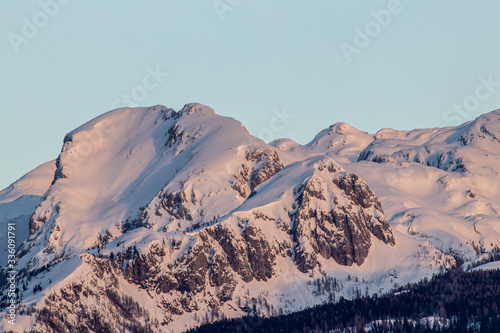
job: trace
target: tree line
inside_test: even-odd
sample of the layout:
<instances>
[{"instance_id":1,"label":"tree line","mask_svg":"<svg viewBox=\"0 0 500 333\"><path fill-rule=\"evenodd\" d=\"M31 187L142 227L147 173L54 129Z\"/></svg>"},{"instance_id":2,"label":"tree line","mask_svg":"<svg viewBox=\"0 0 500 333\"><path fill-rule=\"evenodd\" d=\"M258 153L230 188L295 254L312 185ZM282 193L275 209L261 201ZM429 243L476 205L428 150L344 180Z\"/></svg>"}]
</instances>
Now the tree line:
<instances>
[{"instance_id":1,"label":"tree line","mask_svg":"<svg viewBox=\"0 0 500 333\"><path fill-rule=\"evenodd\" d=\"M321 305L298 312L280 316L265 318L254 316L225 320L210 324L206 324L186 332L193 333L232 332L271 332L275 333L284 332L364 332L368 327L373 333L396 332L457 332L496 333L500 332L500 270L465 272L457 268L435 276L429 281L425 280L395 289L388 295L380 296L362 297L352 300L348 300L341 297L338 302Z\"/></svg>"}]
</instances>

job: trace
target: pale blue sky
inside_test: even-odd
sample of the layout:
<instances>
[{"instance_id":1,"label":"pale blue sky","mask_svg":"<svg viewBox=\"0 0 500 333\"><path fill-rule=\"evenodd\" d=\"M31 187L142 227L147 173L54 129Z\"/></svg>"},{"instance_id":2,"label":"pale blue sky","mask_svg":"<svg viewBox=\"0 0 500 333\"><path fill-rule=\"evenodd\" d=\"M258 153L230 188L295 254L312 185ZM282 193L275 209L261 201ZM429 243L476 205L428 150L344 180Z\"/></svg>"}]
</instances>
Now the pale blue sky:
<instances>
[{"instance_id":1,"label":"pale blue sky","mask_svg":"<svg viewBox=\"0 0 500 333\"><path fill-rule=\"evenodd\" d=\"M338 121L344 121L362 130L374 133L385 126L400 129L454 125L500 107L500 36L500 1L425 1L421 0L347 1L248 0L192 1L60 1L56 0L22 1L9 0L0 2L0 188L4 188L31 169L58 156L65 133L119 104L122 94L135 94L134 104L145 106L161 104L178 109L188 102L199 102L211 106L220 114L233 117L241 121L251 133L265 138L289 137L300 143L307 143L322 129ZM285 126L273 126L277 111L295 115ZM157 81L147 75L157 69L170 75L160 74ZM352 50L357 48L348 61L342 50ZM466 108L462 113L451 109L455 103ZM359 36L358 30L367 30L370 36ZM379 23L372 12L379 12Z\"/></svg>"}]
</instances>

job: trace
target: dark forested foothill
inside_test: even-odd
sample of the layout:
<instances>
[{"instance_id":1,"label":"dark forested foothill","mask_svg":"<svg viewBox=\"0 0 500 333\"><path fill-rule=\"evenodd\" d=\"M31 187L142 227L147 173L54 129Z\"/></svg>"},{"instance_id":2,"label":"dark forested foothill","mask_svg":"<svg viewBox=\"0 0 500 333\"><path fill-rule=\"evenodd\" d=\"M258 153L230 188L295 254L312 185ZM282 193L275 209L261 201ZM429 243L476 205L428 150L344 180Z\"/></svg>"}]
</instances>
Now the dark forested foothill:
<instances>
[{"instance_id":1,"label":"dark forested foothill","mask_svg":"<svg viewBox=\"0 0 500 333\"><path fill-rule=\"evenodd\" d=\"M227 332L350 332L365 332L366 327L372 332L473 332L481 333L486 332L500 333L500 270L464 272L459 268L436 276L429 281L425 280L393 290L389 295L365 297L352 300L341 299L337 303L318 306L298 312L270 318L249 317L227 320L201 326L188 332L192 333Z\"/></svg>"}]
</instances>

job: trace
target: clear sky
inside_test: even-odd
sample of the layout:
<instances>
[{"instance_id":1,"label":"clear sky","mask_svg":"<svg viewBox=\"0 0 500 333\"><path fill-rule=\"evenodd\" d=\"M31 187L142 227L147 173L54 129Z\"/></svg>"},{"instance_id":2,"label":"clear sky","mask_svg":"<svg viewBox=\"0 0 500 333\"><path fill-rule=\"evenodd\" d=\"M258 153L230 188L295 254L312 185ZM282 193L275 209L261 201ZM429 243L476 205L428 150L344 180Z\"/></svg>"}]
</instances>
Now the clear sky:
<instances>
[{"instance_id":1,"label":"clear sky","mask_svg":"<svg viewBox=\"0 0 500 333\"><path fill-rule=\"evenodd\" d=\"M65 134L88 120L113 108L128 104L146 106L161 104L177 109L190 102L199 102L213 107L217 113L239 119L251 133L267 140L288 137L300 143L307 143L322 129L338 121L344 121L359 129L373 133L384 127L402 129L456 125L500 107L500 0L471 1L455 0L432 1L416 0L349 1L333 0L300 1L296 0L136 1L55 0L23 1L0 1L0 166L0 188L4 188L37 165L57 157Z\"/></svg>"}]
</instances>

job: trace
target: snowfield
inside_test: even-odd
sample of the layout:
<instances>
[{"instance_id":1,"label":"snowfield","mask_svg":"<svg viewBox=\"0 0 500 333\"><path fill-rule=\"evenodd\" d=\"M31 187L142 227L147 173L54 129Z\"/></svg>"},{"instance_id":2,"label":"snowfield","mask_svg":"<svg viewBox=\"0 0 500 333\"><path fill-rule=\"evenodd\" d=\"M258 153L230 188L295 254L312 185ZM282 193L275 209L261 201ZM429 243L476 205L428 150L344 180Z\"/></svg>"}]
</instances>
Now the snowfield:
<instances>
[{"instance_id":1,"label":"snowfield","mask_svg":"<svg viewBox=\"0 0 500 333\"><path fill-rule=\"evenodd\" d=\"M490 262L479 266L473 269L473 271L478 270L495 270L500 269L500 261L496 261L494 262Z\"/></svg>"}]
</instances>

